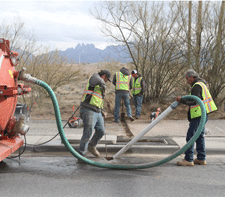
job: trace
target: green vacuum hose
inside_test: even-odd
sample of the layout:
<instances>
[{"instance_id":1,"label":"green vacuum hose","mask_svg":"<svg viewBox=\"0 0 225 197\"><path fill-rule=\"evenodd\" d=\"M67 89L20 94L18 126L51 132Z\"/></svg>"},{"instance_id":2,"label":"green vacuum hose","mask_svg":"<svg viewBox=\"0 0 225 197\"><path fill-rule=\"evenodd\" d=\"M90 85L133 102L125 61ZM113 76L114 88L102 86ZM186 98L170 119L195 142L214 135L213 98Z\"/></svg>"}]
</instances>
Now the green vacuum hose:
<instances>
[{"instance_id":1,"label":"green vacuum hose","mask_svg":"<svg viewBox=\"0 0 225 197\"><path fill-rule=\"evenodd\" d=\"M76 151L74 149L70 144L65 135L62 123L61 118L58 102L56 97L53 91L50 86L46 83L38 79L35 83L46 89L50 96L54 107L54 109L57 125L58 130L63 143L71 154L81 161L86 163L90 165L102 168L117 169L121 170L142 169L154 167L163 164L172 160L183 153L184 152L197 140L203 130L205 126L206 118L206 110L204 105L202 101L197 97L192 95L188 95L183 97L185 99L192 99L196 101L200 106L202 113L199 126L194 136L190 139L186 145L185 145L180 149L169 156L159 161L143 164L128 164L123 165L117 164L101 163L94 161L88 159L82 156Z\"/></svg>"}]
</instances>

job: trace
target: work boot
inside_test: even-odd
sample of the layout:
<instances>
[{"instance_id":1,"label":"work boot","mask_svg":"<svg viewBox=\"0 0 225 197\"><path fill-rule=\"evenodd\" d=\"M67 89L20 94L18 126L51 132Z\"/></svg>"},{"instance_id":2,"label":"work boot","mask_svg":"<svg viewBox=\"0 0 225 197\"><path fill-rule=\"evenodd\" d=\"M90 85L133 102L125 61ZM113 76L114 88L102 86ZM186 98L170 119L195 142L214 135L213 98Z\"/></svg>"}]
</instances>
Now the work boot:
<instances>
[{"instance_id":1,"label":"work boot","mask_svg":"<svg viewBox=\"0 0 225 197\"><path fill-rule=\"evenodd\" d=\"M88 149L94 156L99 157L100 157L100 154L96 148L97 147L93 147L90 145L88 145Z\"/></svg>"},{"instance_id":2,"label":"work boot","mask_svg":"<svg viewBox=\"0 0 225 197\"><path fill-rule=\"evenodd\" d=\"M134 118L131 116L129 117L130 121L134 121Z\"/></svg>"},{"instance_id":3,"label":"work boot","mask_svg":"<svg viewBox=\"0 0 225 197\"><path fill-rule=\"evenodd\" d=\"M81 156L86 157L86 154L84 154L84 151L78 151L78 152ZM83 161L78 159L78 163L81 164L85 164L87 163Z\"/></svg>"},{"instance_id":4,"label":"work boot","mask_svg":"<svg viewBox=\"0 0 225 197\"><path fill-rule=\"evenodd\" d=\"M179 166L193 166L194 164L194 162L190 162L185 160L186 159L182 159L182 161L178 161L177 164Z\"/></svg>"},{"instance_id":5,"label":"work boot","mask_svg":"<svg viewBox=\"0 0 225 197\"><path fill-rule=\"evenodd\" d=\"M79 150L78 152L81 156L86 157L86 155L85 151L81 151Z\"/></svg>"},{"instance_id":6,"label":"work boot","mask_svg":"<svg viewBox=\"0 0 225 197\"><path fill-rule=\"evenodd\" d=\"M194 160L194 164L202 165L206 165L206 160L198 160L197 158Z\"/></svg>"}]
</instances>

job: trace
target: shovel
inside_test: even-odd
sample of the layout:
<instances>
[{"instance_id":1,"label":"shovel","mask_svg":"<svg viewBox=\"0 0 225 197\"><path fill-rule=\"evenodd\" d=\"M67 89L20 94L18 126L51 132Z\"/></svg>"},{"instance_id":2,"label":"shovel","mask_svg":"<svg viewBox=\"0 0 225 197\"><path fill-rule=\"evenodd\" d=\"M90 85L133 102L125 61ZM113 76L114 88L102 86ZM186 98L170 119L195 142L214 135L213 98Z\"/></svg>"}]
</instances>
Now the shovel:
<instances>
[{"instance_id":1,"label":"shovel","mask_svg":"<svg viewBox=\"0 0 225 197\"><path fill-rule=\"evenodd\" d=\"M124 107L124 101L122 99L122 109L121 118L121 122L125 122L125 118Z\"/></svg>"}]
</instances>

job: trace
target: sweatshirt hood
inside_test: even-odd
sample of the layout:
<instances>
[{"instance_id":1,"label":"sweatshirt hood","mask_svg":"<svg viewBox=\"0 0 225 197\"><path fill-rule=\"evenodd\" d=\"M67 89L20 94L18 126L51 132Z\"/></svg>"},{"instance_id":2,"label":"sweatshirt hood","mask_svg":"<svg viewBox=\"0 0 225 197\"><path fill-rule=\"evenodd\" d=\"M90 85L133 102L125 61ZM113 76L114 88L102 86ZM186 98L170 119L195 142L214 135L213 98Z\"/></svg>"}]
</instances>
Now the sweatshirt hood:
<instances>
[{"instance_id":1,"label":"sweatshirt hood","mask_svg":"<svg viewBox=\"0 0 225 197\"><path fill-rule=\"evenodd\" d=\"M130 71L126 68L124 67L123 66L120 70L120 72L124 74L125 75L131 75Z\"/></svg>"}]
</instances>

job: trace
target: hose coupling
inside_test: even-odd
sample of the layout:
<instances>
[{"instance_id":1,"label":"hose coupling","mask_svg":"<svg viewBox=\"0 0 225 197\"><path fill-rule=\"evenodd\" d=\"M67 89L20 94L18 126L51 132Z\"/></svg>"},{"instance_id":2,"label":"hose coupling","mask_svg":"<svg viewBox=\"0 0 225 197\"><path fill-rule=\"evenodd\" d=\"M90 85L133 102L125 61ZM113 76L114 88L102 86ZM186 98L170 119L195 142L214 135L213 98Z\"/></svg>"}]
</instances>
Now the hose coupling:
<instances>
[{"instance_id":1,"label":"hose coupling","mask_svg":"<svg viewBox=\"0 0 225 197\"><path fill-rule=\"evenodd\" d=\"M20 71L18 76L18 80L20 80L30 83L35 84L37 80L37 78L33 77L29 74L27 74L25 73L26 69L24 66L21 71Z\"/></svg>"},{"instance_id":2,"label":"hose coupling","mask_svg":"<svg viewBox=\"0 0 225 197\"><path fill-rule=\"evenodd\" d=\"M26 135L26 134L28 131L30 127L29 126L25 124L25 115L21 114L18 121L16 123L13 130L15 133L20 133L22 135Z\"/></svg>"}]
</instances>

